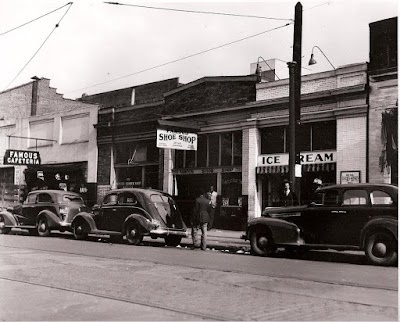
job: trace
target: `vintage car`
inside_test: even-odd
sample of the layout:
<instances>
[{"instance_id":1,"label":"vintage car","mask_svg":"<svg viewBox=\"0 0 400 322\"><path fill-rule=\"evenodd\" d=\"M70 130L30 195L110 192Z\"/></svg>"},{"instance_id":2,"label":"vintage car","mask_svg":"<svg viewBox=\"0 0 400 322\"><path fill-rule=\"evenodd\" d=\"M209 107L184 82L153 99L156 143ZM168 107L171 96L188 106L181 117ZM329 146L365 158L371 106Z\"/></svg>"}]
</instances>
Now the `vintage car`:
<instances>
[{"instance_id":1,"label":"vintage car","mask_svg":"<svg viewBox=\"0 0 400 322\"><path fill-rule=\"evenodd\" d=\"M112 190L105 195L101 206L95 206L92 212L83 212L78 214L74 219L72 223L72 231L76 239L85 239L89 234L104 235L109 235L114 241L121 240L125 237L128 243L134 245L139 245L144 236L149 236L154 239L160 237L165 239L166 246L178 246L183 237L188 237L187 228L183 221L180 213L173 198L168 194L159 190L135 188L125 188L121 189Z\"/></svg>"},{"instance_id":2,"label":"vintage car","mask_svg":"<svg viewBox=\"0 0 400 322\"><path fill-rule=\"evenodd\" d=\"M308 205L301 206L266 208L261 217L250 219L247 225L246 231L242 238L250 241L252 254L262 256L270 256L276 251L277 247L283 247L291 252L302 251L309 249L363 250L371 263L388 266L397 263L398 245L398 187L386 184L349 184L347 185L333 185L319 189L316 193L315 200L319 200Z\"/></svg>"},{"instance_id":3,"label":"vintage car","mask_svg":"<svg viewBox=\"0 0 400 322\"><path fill-rule=\"evenodd\" d=\"M81 196L77 193L61 190L37 190L29 193L26 199L22 205L19 204L4 211L0 211L0 233L5 234L9 233L13 227L28 230L31 235L49 236L52 230L65 231L70 230L72 220L75 215L83 211L91 210L86 206Z\"/></svg>"}]
</instances>

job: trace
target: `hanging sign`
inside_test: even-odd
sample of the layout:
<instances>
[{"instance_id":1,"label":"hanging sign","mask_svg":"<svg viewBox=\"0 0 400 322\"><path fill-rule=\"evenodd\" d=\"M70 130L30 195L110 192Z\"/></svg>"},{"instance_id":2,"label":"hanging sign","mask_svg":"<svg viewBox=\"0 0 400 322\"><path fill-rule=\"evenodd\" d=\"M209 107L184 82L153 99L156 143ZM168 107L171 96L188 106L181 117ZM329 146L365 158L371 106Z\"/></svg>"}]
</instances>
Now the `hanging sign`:
<instances>
[{"instance_id":1,"label":"hanging sign","mask_svg":"<svg viewBox=\"0 0 400 322\"><path fill-rule=\"evenodd\" d=\"M40 165L41 163L40 156L39 152L35 151L31 151L15 150L9 149L5 151L4 160L4 164L11 165Z\"/></svg>"},{"instance_id":2,"label":"hanging sign","mask_svg":"<svg viewBox=\"0 0 400 322\"><path fill-rule=\"evenodd\" d=\"M166 148L182 150L197 150L197 134L195 133L179 132L160 129L157 129L157 148Z\"/></svg>"}]
</instances>

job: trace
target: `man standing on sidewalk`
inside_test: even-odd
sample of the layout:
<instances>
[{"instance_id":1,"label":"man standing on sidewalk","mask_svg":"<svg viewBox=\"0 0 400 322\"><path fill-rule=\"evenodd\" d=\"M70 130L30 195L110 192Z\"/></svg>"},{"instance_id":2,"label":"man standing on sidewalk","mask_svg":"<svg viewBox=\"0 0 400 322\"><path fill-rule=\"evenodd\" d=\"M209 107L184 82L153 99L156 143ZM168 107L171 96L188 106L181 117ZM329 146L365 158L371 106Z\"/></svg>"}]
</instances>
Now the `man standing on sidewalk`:
<instances>
[{"instance_id":1,"label":"man standing on sidewalk","mask_svg":"<svg viewBox=\"0 0 400 322\"><path fill-rule=\"evenodd\" d=\"M210 214L210 219L207 230L208 229L209 230L213 228L215 216L215 212L217 203L217 192L215 191L213 186L211 186L210 189L210 201L211 205Z\"/></svg>"},{"instance_id":2,"label":"man standing on sidewalk","mask_svg":"<svg viewBox=\"0 0 400 322\"><path fill-rule=\"evenodd\" d=\"M204 190L200 189L199 197L196 200L195 208L194 208L191 222L192 226L192 233L193 247L198 247L197 238L197 234L199 226L202 232L201 239L201 243L200 245L202 250L206 251L207 235L207 225L210 219L209 212L211 207L210 200L206 198Z\"/></svg>"}]
</instances>

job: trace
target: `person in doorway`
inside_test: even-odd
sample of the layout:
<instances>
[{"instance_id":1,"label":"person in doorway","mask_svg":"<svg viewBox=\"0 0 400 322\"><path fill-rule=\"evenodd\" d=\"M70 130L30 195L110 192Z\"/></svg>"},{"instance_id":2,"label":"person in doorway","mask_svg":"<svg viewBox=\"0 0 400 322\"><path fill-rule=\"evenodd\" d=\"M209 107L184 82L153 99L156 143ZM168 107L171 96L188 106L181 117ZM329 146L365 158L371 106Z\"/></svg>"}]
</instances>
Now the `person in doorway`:
<instances>
[{"instance_id":1,"label":"person in doorway","mask_svg":"<svg viewBox=\"0 0 400 322\"><path fill-rule=\"evenodd\" d=\"M320 200L320 194L317 194L317 192L323 185L322 180L318 178L315 178L312 184L309 203L320 204L322 203L322 200Z\"/></svg>"},{"instance_id":2,"label":"person in doorway","mask_svg":"<svg viewBox=\"0 0 400 322\"><path fill-rule=\"evenodd\" d=\"M211 207L210 200L206 196L204 190L200 189L199 196L196 200L191 220L192 229L191 230L193 245L194 248L198 247L197 237L198 229L200 228L202 233L201 238L201 242L200 244L201 250L206 251L207 235L207 225L210 219L209 212Z\"/></svg>"},{"instance_id":3,"label":"person in doorway","mask_svg":"<svg viewBox=\"0 0 400 322\"><path fill-rule=\"evenodd\" d=\"M284 180L284 188L281 194L280 201L280 205L285 207L290 206L297 205L297 198L296 194L292 191L290 184L291 183L287 180Z\"/></svg>"},{"instance_id":4,"label":"person in doorway","mask_svg":"<svg viewBox=\"0 0 400 322\"><path fill-rule=\"evenodd\" d=\"M207 229L209 230L213 228L215 216L215 212L217 204L217 192L215 191L213 185L212 187L211 185L209 195L211 208L210 206L210 221L209 221Z\"/></svg>"}]
</instances>

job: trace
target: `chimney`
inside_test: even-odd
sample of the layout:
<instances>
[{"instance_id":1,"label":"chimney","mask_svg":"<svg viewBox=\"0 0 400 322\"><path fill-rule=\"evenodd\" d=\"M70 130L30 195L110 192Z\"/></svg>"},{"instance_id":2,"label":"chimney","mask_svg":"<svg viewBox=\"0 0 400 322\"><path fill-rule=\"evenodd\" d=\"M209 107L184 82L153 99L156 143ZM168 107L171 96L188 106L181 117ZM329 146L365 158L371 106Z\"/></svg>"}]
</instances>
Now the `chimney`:
<instances>
[{"instance_id":1,"label":"chimney","mask_svg":"<svg viewBox=\"0 0 400 322\"><path fill-rule=\"evenodd\" d=\"M258 63L250 63L250 74L256 74L257 65L259 66L261 77L261 82L270 82L289 77L287 64L279 59L271 59L264 61L263 59L259 59Z\"/></svg>"},{"instance_id":2,"label":"chimney","mask_svg":"<svg viewBox=\"0 0 400 322\"><path fill-rule=\"evenodd\" d=\"M31 107L31 111L30 115L33 116L35 116L37 112L38 93L38 81L41 79L36 76L32 77L31 79L35 81L32 84L32 94Z\"/></svg>"}]
</instances>

